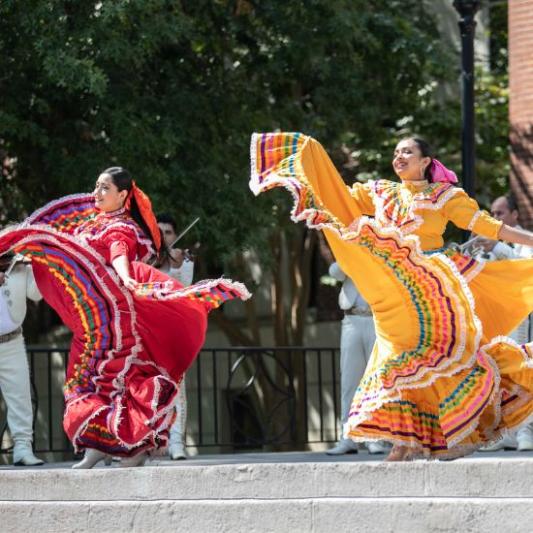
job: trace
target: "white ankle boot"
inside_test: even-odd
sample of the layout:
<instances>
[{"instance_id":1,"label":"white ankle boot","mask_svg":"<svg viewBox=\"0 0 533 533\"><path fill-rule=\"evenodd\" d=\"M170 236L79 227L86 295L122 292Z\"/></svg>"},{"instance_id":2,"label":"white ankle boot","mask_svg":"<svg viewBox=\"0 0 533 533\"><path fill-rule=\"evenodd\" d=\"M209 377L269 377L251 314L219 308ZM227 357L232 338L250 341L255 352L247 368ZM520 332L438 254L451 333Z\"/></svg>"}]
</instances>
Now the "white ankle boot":
<instances>
[{"instance_id":1,"label":"white ankle boot","mask_svg":"<svg viewBox=\"0 0 533 533\"><path fill-rule=\"evenodd\" d=\"M357 443L349 439L341 439L334 447L327 450L326 453L328 455L335 455L354 454L358 453L358 448Z\"/></svg>"},{"instance_id":2,"label":"white ankle boot","mask_svg":"<svg viewBox=\"0 0 533 533\"><path fill-rule=\"evenodd\" d=\"M183 460L187 458L183 444L180 442L176 443L171 443L168 449L168 453L169 457L173 460Z\"/></svg>"},{"instance_id":3,"label":"white ankle boot","mask_svg":"<svg viewBox=\"0 0 533 533\"><path fill-rule=\"evenodd\" d=\"M140 467L144 465L148 457L148 452L142 452L134 456L121 459L120 463L120 467Z\"/></svg>"},{"instance_id":4,"label":"white ankle boot","mask_svg":"<svg viewBox=\"0 0 533 533\"><path fill-rule=\"evenodd\" d=\"M33 452L31 442L27 441L22 442L15 442L13 453L13 464L16 466L39 466L44 464L44 461L36 457Z\"/></svg>"},{"instance_id":5,"label":"white ankle boot","mask_svg":"<svg viewBox=\"0 0 533 533\"><path fill-rule=\"evenodd\" d=\"M104 460L109 456L105 453L95 449L87 448L85 452L84 457L81 461L72 465L72 469L90 469L94 467L99 461Z\"/></svg>"}]
</instances>

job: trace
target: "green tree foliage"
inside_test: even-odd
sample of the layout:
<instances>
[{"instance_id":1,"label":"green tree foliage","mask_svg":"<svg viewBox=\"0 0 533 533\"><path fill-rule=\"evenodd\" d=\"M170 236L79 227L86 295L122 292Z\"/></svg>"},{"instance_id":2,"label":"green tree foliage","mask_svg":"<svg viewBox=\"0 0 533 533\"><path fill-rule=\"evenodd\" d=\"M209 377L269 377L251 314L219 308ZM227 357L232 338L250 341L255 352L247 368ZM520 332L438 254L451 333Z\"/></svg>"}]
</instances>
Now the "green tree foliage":
<instances>
[{"instance_id":1,"label":"green tree foliage","mask_svg":"<svg viewBox=\"0 0 533 533\"><path fill-rule=\"evenodd\" d=\"M475 74L476 172L476 198L483 207L488 207L494 198L509 191L509 127L508 110L509 96L508 79L507 2L496 2L490 9L490 20L488 37L490 46L489 64L478 64ZM352 171L359 180L363 180L391 175L390 159L395 143L403 136L417 134L427 139L433 147L438 158L455 170L460 178L461 170L461 105L459 88L460 78L460 58L457 50L446 75L440 79L436 77L419 89L415 105L405 116L398 116L381 143L369 148L362 148L360 142L349 148L354 151L348 159Z\"/></svg>"},{"instance_id":2,"label":"green tree foliage","mask_svg":"<svg viewBox=\"0 0 533 533\"><path fill-rule=\"evenodd\" d=\"M417 108L413 112L398 119L382 142L371 148L365 149L357 145L351 155L352 163L355 167L352 171L359 180L383 177L392 178L391 155L398 139L404 136L415 135L421 136L430 142L435 154L441 161L461 175L461 103L459 97L443 97L440 84L432 82L420 91ZM494 198L509 191L509 162L508 77L506 73L495 73L479 66L475 75L476 167L476 198L483 207L488 207Z\"/></svg>"},{"instance_id":3,"label":"green tree foliage","mask_svg":"<svg viewBox=\"0 0 533 533\"><path fill-rule=\"evenodd\" d=\"M447 66L433 31L433 23L415 0L365 2L360 0L263 1L197 0L125 0L94 2L38 0L4 0L0 5L0 57L2 104L0 111L0 137L3 151L17 161L10 175L11 189L2 188L3 205L14 207L10 197L15 187L25 192L16 208L28 211L48 200L63 194L90 189L99 171L112 163L129 167L160 209L178 212L182 224L196 215L203 217L198 233L215 256L227 256L240 249L264 243L271 217L273 197L253 199L247 189L249 135L253 130L296 129L315 135L333 149L342 139L356 137L369 147L388 134L386 126L416 107L417 91L436 76L443 75Z\"/></svg>"},{"instance_id":4,"label":"green tree foliage","mask_svg":"<svg viewBox=\"0 0 533 533\"><path fill-rule=\"evenodd\" d=\"M278 282L277 306L284 298L301 309L279 313L278 322L300 332L294 337L279 334L279 342L297 342L301 337L313 244L302 229L288 223L289 198L276 191L255 199L247 189L249 133L278 129L304 131L322 140L348 181L374 176L391 177L390 154L399 135L416 131L433 141L443 162L460 169L460 111L458 98L445 100L440 94L440 83L458 83L458 57L446 49L435 30L435 23L418 0L293 0L289 2L240 0L132 0L100 1L5 0L0 3L0 149L4 161L0 197L0 222L18 219L44 202L67 193L90 190L100 170L118 163L130 169L153 200L157 210L176 214L181 227L198 215L202 220L189 239L203 242L204 276L225 273L248 280L240 252L254 249L267 271L294 281L290 287ZM478 182L484 203L503 182L506 168L506 79L486 73L478 77ZM291 273L283 272L282 263L289 253Z\"/></svg>"}]
</instances>

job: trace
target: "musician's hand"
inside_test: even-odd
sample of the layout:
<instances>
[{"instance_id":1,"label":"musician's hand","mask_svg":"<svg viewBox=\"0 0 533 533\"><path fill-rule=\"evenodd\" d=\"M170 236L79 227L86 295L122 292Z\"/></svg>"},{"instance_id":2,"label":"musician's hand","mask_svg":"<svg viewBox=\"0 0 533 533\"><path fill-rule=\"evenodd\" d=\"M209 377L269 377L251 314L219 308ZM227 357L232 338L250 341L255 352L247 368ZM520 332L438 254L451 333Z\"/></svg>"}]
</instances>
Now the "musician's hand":
<instances>
[{"instance_id":1,"label":"musician's hand","mask_svg":"<svg viewBox=\"0 0 533 533\"><path fill-rule=\"evenodd\" d=\"M493 240L485 238L478 238L478 239L475 244L477 249L478 248L482 248L485 253L491 252L494 248L498 241Z\"/></svg>"},{"instance_id":2,"label":"musician's hand","mask_svg":"<svg viewBox=\"0 0 533 533\"><path fill-rule=\"evenodd\" d=\"M189 249L184 249L183 252L184 261L189 261L194 262L195 258L195 256L191 250Z\"/></svg>"},{"instance_id":3,"label":"musician's hand","mask_svg":"<svg viewBox=\"0 0 533 533\"><path fill-rule=\"evenodd\" d=\"M182 265L185 258L185 254L184 254L183 250L175 248L170 250L170 256L172 265L176 268L180 268Z\"/></svg>"}]
</instances>

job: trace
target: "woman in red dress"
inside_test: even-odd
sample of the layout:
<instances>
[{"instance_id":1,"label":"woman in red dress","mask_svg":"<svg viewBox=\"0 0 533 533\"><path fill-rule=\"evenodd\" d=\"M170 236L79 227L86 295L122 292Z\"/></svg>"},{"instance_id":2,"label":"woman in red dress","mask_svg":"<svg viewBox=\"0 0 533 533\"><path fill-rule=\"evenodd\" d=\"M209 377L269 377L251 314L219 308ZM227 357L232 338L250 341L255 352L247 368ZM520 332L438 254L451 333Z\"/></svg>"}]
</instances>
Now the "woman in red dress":
<instances>
[{"instance_id":1,"label":"woman in red dress","mask_svg":"<svg viewBox=\"0 0 533 533\"><path fill-rule=\"evenodd\" d=\"M205 337L208 311L233 298L247 299L250 295L242 284L223 279L203 281L187 288L144 262L161 251L160 233L148 198L136 185L127 171L119 167L111 167L99 175L93 195L73 195L51 203L34 213L23 223L0 232L0 255L11 249L30 257L38 285L45 299L57 312L73 333L64 391L65 401L64 428L76 451L86 450L84 459L72 468L91 468L108 455L121 456L123 466L142 465L149 452L167 445L169 428L175 415L174 407L181 378L199 352Z\"/></svg>"}]
</instances>

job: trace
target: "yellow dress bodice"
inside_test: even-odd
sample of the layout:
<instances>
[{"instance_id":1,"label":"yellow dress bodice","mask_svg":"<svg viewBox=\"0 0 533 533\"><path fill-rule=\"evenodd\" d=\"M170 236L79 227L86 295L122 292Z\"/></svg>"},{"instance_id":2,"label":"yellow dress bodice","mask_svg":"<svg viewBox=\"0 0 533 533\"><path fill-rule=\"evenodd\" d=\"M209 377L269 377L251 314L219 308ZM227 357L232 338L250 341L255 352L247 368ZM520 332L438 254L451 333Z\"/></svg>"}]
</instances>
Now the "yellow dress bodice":
<instances>
[{"instance_id":1,"label":"yellow dress bodice","mask_svg":"<svg viewBox=\"0 0 533 533\"><path fill-rule=\"evenodd\" d=\"M480 209L478 203L467 195L463 190L448 183L408 182L399 183L386 180L380 180L354 184L349 191L364 215L374 216L382 226L393 226L406 234L413 234L419 237L422 250L427 251L441 248L444 244L443 235L449 222L460 228L491 239L497 239L502 223L491 217L487 212Z\"/></svg>"}]
</instances>

